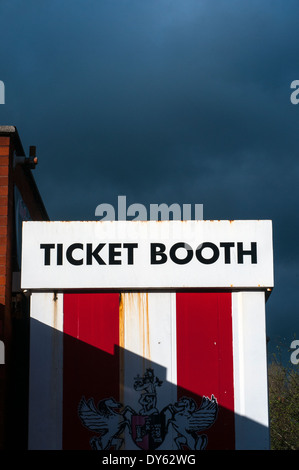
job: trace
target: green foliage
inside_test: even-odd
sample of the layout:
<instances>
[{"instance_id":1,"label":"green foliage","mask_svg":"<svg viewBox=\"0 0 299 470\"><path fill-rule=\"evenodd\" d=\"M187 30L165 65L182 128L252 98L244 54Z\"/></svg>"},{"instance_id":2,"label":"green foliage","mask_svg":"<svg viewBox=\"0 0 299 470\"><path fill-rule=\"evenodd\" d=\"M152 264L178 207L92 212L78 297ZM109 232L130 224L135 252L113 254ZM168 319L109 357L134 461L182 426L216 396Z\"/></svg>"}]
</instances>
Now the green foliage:
<instances>
[{"instance_id":1,"label":"green foliage","mask_svg":"<svg viewBox=\"0 0 299 470\"><path fill-rule=\"evenodd\" d=\"M269 398L270 426L271 450L299 450L299 370L298 366L291 366L287 367L275 358L268 368Z\"/></svg>"}]
</instances>

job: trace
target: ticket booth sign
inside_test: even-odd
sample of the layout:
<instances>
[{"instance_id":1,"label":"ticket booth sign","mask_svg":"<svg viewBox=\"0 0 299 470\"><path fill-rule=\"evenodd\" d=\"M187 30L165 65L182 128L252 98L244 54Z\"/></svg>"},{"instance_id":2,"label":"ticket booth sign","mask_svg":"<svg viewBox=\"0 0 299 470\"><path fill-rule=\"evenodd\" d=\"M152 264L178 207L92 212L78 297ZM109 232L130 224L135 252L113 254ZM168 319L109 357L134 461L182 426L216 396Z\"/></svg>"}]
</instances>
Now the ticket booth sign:
<instances>
[{"instance_id":1,"label":"ticket booth sign","mask_svg":"<svg viewBox=\"0 0 299 470\"><path fill-rule=\"evenodd\" d=\"M28 222L23 224L23 233L22 286L26 289L104 289L119 288L123 289L226 288L269 287L273 286L271 221L203 221L125 222Z\"/></svg>"},{"instance_id":2,"label":"ticket booth sign","mask_svg":"<svg viewBox=\"0 0 299 470\"><path fill-rule=\"evenodd\" d=\"M29 447L33 449L153 450L264 449L269 447L265 323L265 295L273 288L272 227L270 221L199 221L137 222L27 222L23 223L22 288L31 291L31 321Z\"/></svg>"}]
</instances>

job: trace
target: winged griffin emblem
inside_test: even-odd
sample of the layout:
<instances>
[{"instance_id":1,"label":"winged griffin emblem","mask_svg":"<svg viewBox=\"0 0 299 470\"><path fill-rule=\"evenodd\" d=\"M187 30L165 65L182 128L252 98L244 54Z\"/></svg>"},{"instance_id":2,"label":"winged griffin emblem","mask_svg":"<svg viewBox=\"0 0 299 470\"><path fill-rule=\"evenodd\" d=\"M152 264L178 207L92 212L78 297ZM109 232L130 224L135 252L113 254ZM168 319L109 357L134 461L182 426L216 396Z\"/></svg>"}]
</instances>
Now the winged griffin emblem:
<instances>
[{"instance_id":1,"label":"winged griffin emblem","mask_svg":"<svg viewBox=\"0 0 299 470\"><path fill-rule=\"evenodd\" d=\"M173 415L170 422L178 433L178 437L174 438L179 449L186 445L189 449L196 450L201 450L206 448L207 444L207 436L204 434L199 435L198 433L210 427L216 421L218 410L218 405L214 396L210 399L204 396L200 407L197 407L196 401L191 398L184 397L179 400L176 404L172 406L173 410Z\"/></svg>"},{"instance_id":2,"label":"winged griffin emblem","mask_svg":"<svg viewBox=\"0 0 299 470\"><path fill-rule=\"evenodd\" d=\"M211 398L203 397L200 407L195 400L189 397L183 397L176 402L167 406L160 411L157 407L157 393L156 388L161 386L163 382L155 377L153 369L147 369L144 375L135 377L134 389L141 392L139 401L141 408L138 413L129 406L124 406L112 397L101 400L96 406L93 398L86 400L83 396L78 407L78 415L83 425L98 434L89 441L93 450L121 449L124 440L122 436L126 427L127 427L135 444L141 449L146 450L159 449L165 438L171 426L176 433L175 444L178 449L205 450L208 440L207 435L201 432L210 427L215 423L218 413L218 403L213 394Z\"/></svg>"},{"instance_id":3,"label":"winged griffin emblem","mask_svg":"<svg viewBox=\"0 0 299 470\"><path fill-rule=\"evenodd\" d=\"M94 401L91 397L87 402L83 396L79 404L78 411L79 415L84 426L93 431L97 432L100 436L99 438L93 437L90 442L91 447L96 450L103 450L108 449L111 447L120 448L123 441L122 439L118 437L123 431L126 425L126 421L120 412L122 406L120 403L116 402L114 398L110 398L101 400L96 407Z\"/></svg>"}]
</instances>

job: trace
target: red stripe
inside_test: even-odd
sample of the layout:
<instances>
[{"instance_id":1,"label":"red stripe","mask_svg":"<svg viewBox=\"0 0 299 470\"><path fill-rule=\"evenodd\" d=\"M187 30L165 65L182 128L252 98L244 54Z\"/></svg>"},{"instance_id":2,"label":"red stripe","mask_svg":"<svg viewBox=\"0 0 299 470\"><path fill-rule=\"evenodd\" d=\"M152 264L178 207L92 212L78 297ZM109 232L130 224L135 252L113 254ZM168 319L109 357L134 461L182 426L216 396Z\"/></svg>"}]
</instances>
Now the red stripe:
<instances>
[{"instance_id":1,"label":"red stripe","mask_svg":"<svg viewBox=\"0 0 299 470\"><path fill-rule=\"evenodd\" d=\"M75 294L64 294L64 363L63 386L63 449L90 449L89 440L95 433L88 430L82 425L77 412L79 402L83 395L86 399L93 398L96 405L99 400L113 396L117 401L119 397L119 294L115 293L91 294Z\"/></svg>"},{"instance_id":2,"label":"red stripe","mask_svg":"<svg viewBox=\"0 0 299 470\"><path fill-rule=\"evenodd\" d=\"M233 367L231 293L177 293L176 299L177 309L177 371L178 397L189 396L195 399L199 406L204 395L210 398L212 394L216 397L219 407L218 417L215 423L206 433L208 437L208 449L234 449L234 413Z\"/></svg>"},{"instance_id":3,"label":"red stripe","mask_svg":"<svg viewBox=\"0 0 299 470\"><path fill-rule=\"evenodd\" d=\"M112 397L119 400L119 294L95 294L64 294L64 363L63 404L63 449L90 449L89 440L95 433L84 428L79 419L77 412L79 402L84 395L86 399L94 398L96 404L101 399ZM219 403L219 414L216 422L206 433L208 437L208 449L234 449L233 378L231 294L204 293L184 294L180 292L177 296L177 360L178 398L184 395L195 398L199 406L203 395L210 397L213 393Z\"/></svg>"}]
</instances>

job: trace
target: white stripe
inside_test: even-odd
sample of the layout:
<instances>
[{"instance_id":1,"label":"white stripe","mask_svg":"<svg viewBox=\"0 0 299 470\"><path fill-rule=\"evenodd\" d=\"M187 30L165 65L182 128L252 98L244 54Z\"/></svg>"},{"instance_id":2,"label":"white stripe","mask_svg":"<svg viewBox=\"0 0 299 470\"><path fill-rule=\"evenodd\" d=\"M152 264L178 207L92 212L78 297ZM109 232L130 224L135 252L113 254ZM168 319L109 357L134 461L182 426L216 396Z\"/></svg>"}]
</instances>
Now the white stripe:
<instances>
[{"instance_id":1,"label":"white stripe","mask_svg":"<svg viewBox=\"0 0 299 470\"><path fill-rule=\"evenodd\" d=\"M122 352L121 364L123 369L121 375L123 382L121 392L121 400L123 404L132 407L138 415L141 410L141 405L138 401L142 392L134 390L134 380L138 374L142 377L148 368L153 369L155 376L164 383L156 387L157 397L157 407L160 412L164 407L177 400L177 390L176 337L176 293L124 293L122 298L123 344L121 344ZM126 449L137 449L136 445L128 440L130 436L126 435ZM173 442L170 435L171 444L164 440L164 446L169 449Z\"/></svg>"},{"instance_id":2,"label":"white stripe","mask_svg":"<svg viewBox=\"0 0 299 470\"><path fill-rule=\"evenodd\" d=\"M33 293L31 297L30 320L30 367L29 386L30 390L29 399L29 427L28 446L29 450L53 450L62 448L62 387L63 377L62 373L63 367L63 336L62 332L63 322L63 294L54 295L53 293Z\"/></svg>"},{"instance_id":3,"label":"white stripe","mask_svg":"<svg viewBox=\"0 0 299 470\"><path fill-rule=\"evenodd\" d=\"M266 333L265 322L265 296L263 292L241 292L232 294L233 343L234 374L235 420L236 450L269 450L268 394L267 375Z\"/></svg>"}]
</instances>

